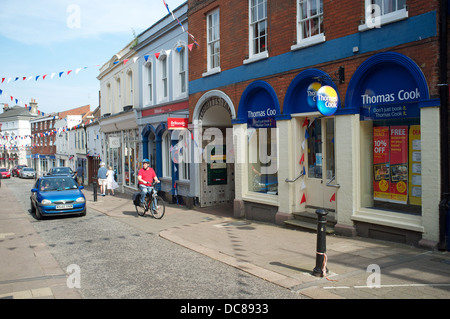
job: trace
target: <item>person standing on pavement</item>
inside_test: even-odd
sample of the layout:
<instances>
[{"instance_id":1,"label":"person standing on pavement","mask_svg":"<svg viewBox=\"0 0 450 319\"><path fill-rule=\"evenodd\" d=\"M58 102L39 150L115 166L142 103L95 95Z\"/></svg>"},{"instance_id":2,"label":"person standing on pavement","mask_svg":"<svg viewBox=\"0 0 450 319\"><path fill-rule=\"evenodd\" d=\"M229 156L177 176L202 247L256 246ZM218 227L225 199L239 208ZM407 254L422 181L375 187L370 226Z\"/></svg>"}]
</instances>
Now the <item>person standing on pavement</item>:
<instances>
[{"instance_id":1,"label":"person standing on pavement","mask_svg":"<svg viewBox=\"0 0 450 319\"><path fill-rule=\"evenodd\" d=\"M82 166L80 162L78 165L78 167L76 171L76 179L79 186L81 186L83 183L84 171Z\"/></svg>"},{"instance_id":2,"label":"person standing on pavement","mask_svg":"<svg viewBox=\"0 0 450 319\"><path fill-rule=\"evenodd\" d=\"M101 197L106 195L107 179L107 173L106 164L103 162L102 162L98 171L98 176L97 174L98 180L98 182L100 186Z\"/></svg>"},{"instance_id":3,"label":"person standing on pavement","mask_svg":"<svg viewBox=\"0 0 450 319\"><path fill-rule=\"evenodd\" d=\"M140 169L138 175L139 187L141 191L140 204L143 207L146 195L146 194L152 190L152 184L154 180L157 184L158 183L160 182L154 170L150 167L150 163L148 159L144 159L142 162L144 167Z\"/></svg>"},{"instance_id":4,"label":"person standing on pavement","mask_svg":"<svg viewBox=\"0 0 450 319\"><path fill-rule=\"evenodd\" d=\"M107 176L107 189L110 190L110 195L115 196L114 191L117 187L118 189L118 185L114 178L115 173L112 167L110 166L108 167Z\"/></svg>"}]
</instances>

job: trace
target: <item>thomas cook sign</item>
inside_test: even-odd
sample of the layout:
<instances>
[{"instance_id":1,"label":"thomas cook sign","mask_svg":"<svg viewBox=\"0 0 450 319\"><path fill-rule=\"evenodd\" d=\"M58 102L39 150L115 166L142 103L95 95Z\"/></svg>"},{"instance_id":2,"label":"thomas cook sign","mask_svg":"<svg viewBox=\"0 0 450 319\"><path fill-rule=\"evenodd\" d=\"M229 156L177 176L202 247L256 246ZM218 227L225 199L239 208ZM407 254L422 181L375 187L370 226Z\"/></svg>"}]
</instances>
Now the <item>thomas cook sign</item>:
<instances>
[{"instance_id":1,"label":"thomas cook sign","mask_svg":"<svg viewBox=\"0 0 450 319\"><path fill-rule=\"evenodd\" d=\"M330 86L323 86L317 91L316 104L317 102L317 107L320 113L325 116L329 116L334 115L337 110L339 100L337 92Z\"/></svg>"}]
</instances>

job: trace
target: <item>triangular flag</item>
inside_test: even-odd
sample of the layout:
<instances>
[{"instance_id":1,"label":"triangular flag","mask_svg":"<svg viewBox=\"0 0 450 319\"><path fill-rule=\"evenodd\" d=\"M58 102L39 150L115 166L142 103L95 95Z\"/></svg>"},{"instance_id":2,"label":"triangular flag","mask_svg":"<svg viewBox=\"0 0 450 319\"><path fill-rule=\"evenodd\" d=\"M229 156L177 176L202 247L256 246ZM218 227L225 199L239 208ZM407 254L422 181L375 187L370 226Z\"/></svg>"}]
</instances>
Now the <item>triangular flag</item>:
<instances>
[{"instance_id":1,"label":"triangular flag","mask_svg":"<svg viewBox=\"0 0 450 319\"><path fill-rule=\"evenodd\" d=\"M303 123L302 127L304 127L308 125L308 120L306 117Z\"/></svg>"},{"instance_id":2,"label":"triangular flag","mask_svg":"<svg viewBox=\"0 0 450 319\"><path fill-rule=\"evenodd\" d=\"M335 194L336 196L335 192L330 199L330 202L335 201L336 201L336 199Z\"/></svg>"},{"instance_id":3,"label":"triangular flag","mask_svg":"<svg viewBox=\"0 0 450 319\"><path fill-rule=\"evenodd\" d=\"M138 59L138 57L134 57L133 59L133 63L137 63L136 62Z\"/></svg>"},{"instance_id":4,"label":"triangular flag","mask_svg":"<svg viewBox=\"0 0 450 319\"><path fill-rule=\"evenodd\" d=\"M160 53L155 53L155 57L158 59L159 59Z\"/></svg>"},{"instance_id":5,"label":"triangular flag","mask_svg":"<svg viewBox=\"0 0 450 319\"><path fill-rule=\"evenodd\" d=\"M20 78L18 77L16 77L15 80L16 81Z\"/></svg>"},{"instance_id":6,"label":"triangular flag","mask_svg":"<svg viewBox=\"0 0 450 319\"><path fill-rule=\"evenodd\" d=\"M1 82L2 84L5 80L5 78L2 78L2 82Z\"/></svg>"},{"instance_id":7,"label":"triangular flag","mask_svg":"<svg viewBox=\"0 0 450 319\"><path fill-rule=\"evenodd\" d=\"M83 69L81 68L77 68L76 70L76 74L77 74Z\"/></svg>"},{"instance_id":8,"label":"triangular flag","mask_svg":"<svg viewBox=\"0 0 450 319\"><path fill-rule=\"evenodd\" d=\"M189 51L192 51L193 45L195 44L190 44L188 45Z\"/></svg>"},{"instance_id":9,"label":"triangular flag","mask_svg":"<svg viewBox=\"0 0 450 319\"><path fill-rule=\"evenodd\" d=\"M301 183L301 190L305 189L306 187L305 182L304 184L304 180L302 180Z\"/></svg>"},{"instance_id":10,"label":"triangular flag","mask_svg":"<svg viewBox=\"0 0 450 319\"><path fill-rule=\"evenodd\" d=\"M47 75L47 74L43 76L44 81L45 79Z\"/></svg>"},{"instance_id":11,"label":"triangular flag","mask_svg":"<svg viewBox=\"0 0 450 319\"><path fill-rule=\"evenodd\" d=\"M306 202L306 197L304 193L303 192L302 200L301 198L300 204L302 204Z\"/></svg>"},{"instance_id":12,"label":"triangular flag","mask_svg":"<svg viewBox=\"0 0 450 319\"><path fill-rule=\"evenodd\" d=\"M26 77L23 77L23 81L27 80L26 79Z\"/></svg>"},{"instance_id":13,"label":"triangular flag","mask_svg":"<svg viewBox=\"0 0 450 319\"><path fill-rule=\"evenodd\" d=\"M308 139L310 137L308 131L309 130L305 130L305 139Z\"/></svg>"},{"instance_id":14,"label":"triangular flag","mask_svg":"<svg viewBox=\"0 0 450 319\"><path fill-rule=\"evenodd\" d=\"M68 72L67 70L67 75L69 75L72 71L73 70L69 70Z\"/></svg>"},{"instance_id":15,"label":"triangular flag","mask_svg":"<svg viewBox=\"0 0 450 319\"><path fill-rule=\"evenodd\" d=\"M59 77L61 77L64 72L63 71L59 73Z\"/></svg>"},{"instance_id":16,"label":"triangular flag","mask_svg":"<svg viewBox=\"0 0 450 319\"><path fill-rule=\"evenodd\" d=\"M36 76L36 82L40 76L38 76L40 75Z\"/></svg>"},{"instance_id":17,"label":"triangular flag","mask_svg":"<svg viewBox=\"0 0 450 319\"><path fill-rule=\"evenodd\" d=\"M57 74L55 72L51 74L51 79L53 79L53 77Z\"/></svg>"},{"instance_id":18,"label":"triangular flag","mask_svg":"<svg viewBox=\"0 0 450 319\"><path fill-rule=\"evenodd\" d=\"M182 50L182 46L179 46L175 49L180 53Z\"/></svg>"},{"instance_id":19,"label":"triangular flag","mask_svg":"<svg viewBox=\"0 0 450 319\"><path fill-rule=\"evenodd\" d=\"M129 60L130 59L124 59L123 64L125 65Z\"/></svg>"},{"instance_id":20,"label":"triangular flag","mask_svg":"<svg viewBox=\"0 0 450 319\"><path fill-rule=\"evenodd\" d=\"M303 175L306 175L305 166L303 166L303 172L302 170Z\"/></svg>"},{"instance_id":21,"label":"triangular flag","mask_svg":"<svg viewBox=\"0 0 450 319\"><path fill-rule=\"evenodd\" d=\"M149 55L145 55L144 58L146 62L147 62L147 61L149 57Z\"/></svg>"},{"instance_id":22,"label":"triangular flag","mask_svg":"<svg viewBox=\"0 0 450 319\"><path fill-rule=\"evenodd\" d=\"M305 159L304 157L304 153L303 153L299 163L300 165L304 163Z\"/></svg>"}]
</instances>

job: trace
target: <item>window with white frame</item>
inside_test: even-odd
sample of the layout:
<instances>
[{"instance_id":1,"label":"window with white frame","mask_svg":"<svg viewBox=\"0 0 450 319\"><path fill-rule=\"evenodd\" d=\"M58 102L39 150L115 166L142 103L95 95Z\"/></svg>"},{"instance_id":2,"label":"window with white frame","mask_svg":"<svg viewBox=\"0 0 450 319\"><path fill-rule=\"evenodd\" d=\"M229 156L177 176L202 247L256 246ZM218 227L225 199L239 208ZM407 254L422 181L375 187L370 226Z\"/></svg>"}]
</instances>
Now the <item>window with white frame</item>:
<instances>
[{"instance_id":1,"label":"window with white frame","mask_svg":"<svg viewBox=\"0 0 450 319\"><path fill-rule=\"evenodd\" d=\"M116 79L117 91L117 104L118 108L120 108L122 103L121 98L122 98L121 95L121 82L120 78L118 78Z\"/></svg>"},{"instance_id":2,"label":"window with white frame","mask_svg":"<svg viewBox=\"0 0 450 319\"><path fill-rule=\"evenodd\" d=\"M297 0L297 43L290 48L293 50L312 45L326 41L325 40L323 22L323 0Z\"/></svg>"},{"instance_id":3,"label":"window with white frame","mask_svg":"<svg viewBox=\"0 0 450 319\"><path fill-rule=\"evenodd\" d=\"M163 173L163 177L171 177L172 175L172 169L171 152L170 154L171 148L171 136L170 131L166 131L163 135L162 142L162 151Z\"/></svg>"},{"instance_id":4,"label":"window with white frame","mask_svg":"<svg viewBox=\"0 0 450 319\"><path fill-rule=\"evenodd\" d=\"M152 64L149 60L146 65L147 80L146 97L147 104L152 104L153 100L153 69Z\"/></svg>"},{"instance_id":5,"label":"window with white frame","mask_svg":"<svg viewBox=\"0 0 450 319\"><path fill-rule=\"evenodd\" d=\"M220 22L219 9L216 9L207 15L207 73L212 72L220 72Z\"/></svg>"},{"instance_id":6,"label":"window with white frame","mask_svg":"<svg viewBox=\"0 0 450 319\"><path fill-rule=\"evenodd\" d=\"M375 28L380 28L382 25L402 20L408 18L408 13L407 9L406 0L365 0L365 23L359 26L358 29L359 31L363 31Z\"/></svg>"},{"instance_id":7,"label":"window with white frame","mask_svg":"<svg viewBox=\"0 0 450 319\"><path fill-rule=\"evenodd\" d=\"M249 4L249 57L250 59L258 55L260 56L262 55L266 56L268 51L267 50L267 0L250 0Z\"/></svg>"},{"instance_id":8,"label":"window with white frame","mask_svg":"<svg viewBox=\"0 0 450 319\"><path fill-rule=\"evenodd\" d=\"M178 54L178 63L179 61L178 68L180 84L180 93L186 93L186 60L185 62L186 51L184 47L181 47L181 48Z\"/></svg>"},{"instance_id":9,"label":"window with white frame","mask_svg":"<svg viewBox=\"0 0 450 319\"><path fill-rule=\"evenodd\" d=\"M163 55L161 54L159 58L160 74L160 80L161 86L159 90L158 90L161 97L159 100L164 100L168 98L168 69L167 71L168 63L168 57L167 55Z\"/></svg>"},{"instance_id":10,"label":"window with white frame","mask_svg":"<svg viewBox=\"0 0 450 319\"><path fill-rule=\"evenodd\" d=\"M127 73L128 83L127 82L128 88L128 95L129 93L128 99L129 105L133 105L133 73L130 69Z\"/></svg>"}]
</instances>

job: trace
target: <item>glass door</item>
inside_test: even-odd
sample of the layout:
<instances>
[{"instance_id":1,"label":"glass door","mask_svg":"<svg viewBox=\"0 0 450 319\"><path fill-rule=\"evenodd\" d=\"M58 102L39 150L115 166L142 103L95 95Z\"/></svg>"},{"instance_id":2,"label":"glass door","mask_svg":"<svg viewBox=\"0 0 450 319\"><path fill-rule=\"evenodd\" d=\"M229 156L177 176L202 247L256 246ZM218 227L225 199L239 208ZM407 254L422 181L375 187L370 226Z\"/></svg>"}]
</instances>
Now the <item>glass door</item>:
<instances>
[{"instance_id":1,"label":"glass door","mask_svg":"<svg viewBox=\"0 0 450 319\"><path fill-rule=\"evenodd\" d=\"M319 207L335 210L336 206L335 196L336 188L329 186L335 184L334 180L335 176L335 158L334 133L335 127L334 118L321 118L316 120L309 124L306 135L307 139L307 163L304 165L307 166L305 180L307 195L306 206Z\"/></svg>"}]
</instances>

